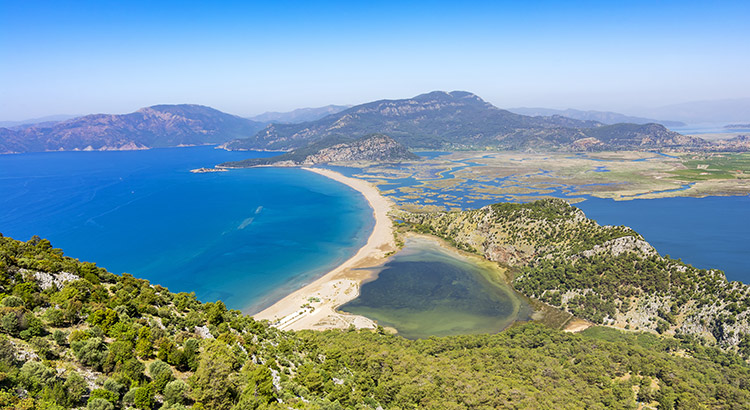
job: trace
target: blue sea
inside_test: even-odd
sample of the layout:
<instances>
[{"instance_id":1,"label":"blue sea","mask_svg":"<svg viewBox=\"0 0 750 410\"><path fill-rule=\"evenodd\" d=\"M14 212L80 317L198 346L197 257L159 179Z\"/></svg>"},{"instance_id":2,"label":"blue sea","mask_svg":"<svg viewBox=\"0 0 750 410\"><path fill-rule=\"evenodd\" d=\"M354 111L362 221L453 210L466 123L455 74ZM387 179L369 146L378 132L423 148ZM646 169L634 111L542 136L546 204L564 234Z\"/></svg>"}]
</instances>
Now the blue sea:
<instances>
[{"instance_id":1,"label":"blue sea","mask_svg":"<svg viewBox=\"0 0 750 410\"><path fill-rule=\"evenodd\" d=\"M362 196L347 186L305 170L282 168L259 168L193 175L189 170L231 160L274 155L260 152L229 152L208 147L193 147L119 152L56 152L0 156L0 234L26 241L34 234L49 239L69 256L96 263L115 273L127 272L178 292L195 292L201 301L223 300L229 307L253 313L323 274L352 256L365 243L374 223L371 209Z\"/></svg>"},{"instance_id":2,"label":"blue sea","mask_svg":"<svg viewBox=\"0 0 750 410\"><path fill-rule=\"evenodd\" d=\"M627 201L616 201L609 199L590 198L575 205L584 211L588 217L594 219L602 225L626 225L636 230L662 255L668 254L675 259L680 259L696 267L707 269L719 269L724 271L728 279L750 284L750 196L730 196L728 197L639 199Z\"/></svg>"}]
</instances>

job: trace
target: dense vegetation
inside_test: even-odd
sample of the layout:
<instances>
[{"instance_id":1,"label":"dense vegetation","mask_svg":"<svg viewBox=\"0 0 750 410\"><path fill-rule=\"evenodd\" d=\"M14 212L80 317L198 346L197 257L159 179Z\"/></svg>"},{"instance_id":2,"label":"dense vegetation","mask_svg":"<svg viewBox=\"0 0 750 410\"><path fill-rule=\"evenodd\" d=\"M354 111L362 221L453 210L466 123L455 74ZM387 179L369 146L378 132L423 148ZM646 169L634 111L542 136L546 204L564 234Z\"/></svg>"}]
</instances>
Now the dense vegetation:
<instances>
[{"instance_id":1,"label":"dense vegetation","mask_svg":"<svg viewBox=\"0 0 750 410\"><path fill-rule=\"evenodd\" d=\"M663 408L750 408L750 368L738 357L691 341L594 329L583 335L567 334L535 324L521 325L497 335L461 336L412 341L379 331L282 332L218 303L198 303L193 294L175 293L128 275L116 276L97 266L66 257L47 241L37 238L22 242L0 237L0 409L126 408L149 409L238 409L283 408L327 409L424 408L461 409L515 408L636 408L636 401Z\"/></svg>"},{"instance_id":2,"label":"dense vegetation","mask_svg":"<svg viewBox=\"0 0 750 410\"><path fill-rule=\"evenodd\" d=\"M514 287L522 293L596 323L612 325L622 328L648 330L675 335L697 337L703 342L738 352L745 357L750 357L750 286L737 282L728 282L721 271L697 269L680 261L661 256L633 230L625 227L601 226L586 218L583 212L561 200L549 199L525 204L495 204L478 210L441 213L404 213L401 217L411 229L440 236L447 239L460 248L478 253L490 259L512 266L515 270Z\"/></svg>"}]
</instances>

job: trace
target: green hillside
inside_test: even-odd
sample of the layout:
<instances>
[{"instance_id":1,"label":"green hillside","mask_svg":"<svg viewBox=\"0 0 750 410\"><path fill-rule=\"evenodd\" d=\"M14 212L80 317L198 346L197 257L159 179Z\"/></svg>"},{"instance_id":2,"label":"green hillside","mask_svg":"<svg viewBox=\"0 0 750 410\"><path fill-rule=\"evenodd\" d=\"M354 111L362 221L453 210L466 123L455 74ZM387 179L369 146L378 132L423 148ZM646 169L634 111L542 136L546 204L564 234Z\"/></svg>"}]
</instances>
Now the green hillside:
<instances>
[{"instance_id":1,"label":"green hillside","mask_svg":"<svg viewBox=\"0 0 750 410\"><path fill-rule=\"evenodd\" d=\"M638 401L660 408L750 408L750 367L738 356L689 340L595 328L577 335L526 323L499 334L437 338L412 341L379 331L282 332L225 307L223 303L200 303L193 294L175 293L128 275L118 276L92 264L66 257L47 241L35 237L26 243L0 236L0 409L54 409L77 408L100 409L260 409L265 408L334 409L404 409L408 408L465 409L516 408L636 408Z\"/></svg>"}]
</instances>

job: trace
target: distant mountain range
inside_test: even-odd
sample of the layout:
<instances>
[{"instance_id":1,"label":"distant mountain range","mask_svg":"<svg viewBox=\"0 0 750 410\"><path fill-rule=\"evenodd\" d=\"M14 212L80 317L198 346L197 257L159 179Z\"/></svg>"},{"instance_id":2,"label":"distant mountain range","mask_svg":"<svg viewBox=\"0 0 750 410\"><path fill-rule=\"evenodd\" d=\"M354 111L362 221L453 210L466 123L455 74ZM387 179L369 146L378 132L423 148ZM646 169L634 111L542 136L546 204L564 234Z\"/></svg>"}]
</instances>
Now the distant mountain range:
<instances>
[{"instance_id":1,"label":"distant mountain range","mask_svg":"<svg viewBox=\"0 0 750 410\"><path fill-rule=\"evenodd\" d=\"M723 128L731 130L740 129L750 129L750 123L745 123L747 124L729 124L723 127Z\"/></svg>"},{"instance_id":2,"label":"distant mountain range","mask_svg":"<svg viewBox=\"0 0 750 410\"><path fill-rule=\"evenodd\" d=\"M338 136L327 137L302 148L273 157L248 159L242 161L222 163L218 167L235 168L242 168L265 165L287 166L311 165L334 162L369 161L386 162L409 161L418 160L419 156L411 152L407 148L390 137L382 134L373 134L354 140L349 138Z\"/></svg>"},{"instance_id":3,"label":"distant mountain range","mask_svg":"<svg viewBox=\"0 0 750 410\"><path fill-rule=\"evenodd\" d=\"M43 124L50 125L54 123L74 118L79 117L79 115L68 115L63 114L59 115L53 115L41 117L18 121L0 121L0 127L7 128L13 128L26 127L34 125L38 125Z\"/></svg>"},{"instance_id":4,"label":"distant mountain range","mask_svg":"<svg viewBox=\"0 0 750 410\"><path fill-rule=\"evenodd\" d=\"M686 125L684 122L664 120L658 120L647 118L631 116L613 112L603 111L587 110L587 111L572 109L561 110L544 108L537 108L520 107L516 108L510 108L507 110L517 114L532 116L549 116L558 115L579 120L596 121L605 124L629 123L640 124L656 123L661 124L667 127L677 127Z\"/></svg>"},{"instance_id":5,"label":"distant mountain range","mask_svg":"<svg viewBox=\"0 0 750 410\"><path fill-rule=\"evenodd\" d=\"M447 92L437 91L406 99L374 101L337 111L345 107L333 106L298 110L288 113L267 113L265 118L274 117L286 121L305 118L324 117L298 123L265 123L224 113L209 107L197 105L160 105L144 108L129 114L118 115L96 114L55 122L0 128L0 153L70 150L124 150L209 144L219 144L229 150L261 149L291 151L330 137L360 138L372 134L384 134L410 149L430 149L559 150L694 149L719 149L701 138L683 136L655 123L640 124L628 123L606 124L598 120L619 121L616 113L586 114L580 119L559 115L528 116L497 108L474 94L462 91Z\"/></svg>"},{"instance_id":6,"label":"distant mountain range","mask_svg":"<svg viewBox=\"0 0 750 410\"><path fill-rule=\"evenodd\" d=\"M287 112L269 112L248 118L254 121L266 123L298 123L317 120L331 114L335 114L351 107L352 106L328 105L327 106L314 108L302 108Z\"/></svg>"},{"instance_id":7,"label":"distant mountain range","mask_svg":"<svg viewBox=\"0 0 750 410\"><path fill-rule=\"evenodd\" d=\"M606 125L597 121L573 119L559 115L534 117L516 114L493 106L472 93L461 91L447 92L437 91L402 100L382 100L359 105L317 120L296 124L271 124L250 138L238 139L222 146L230 150L268 149L275 150L290 150L302 147L330 136L340 135L359 137L374 133L386 134L410 148L425 149L497 149L514 150L518 149L549 150L571 149L576 150L690 148L700 148L710 144L701 139L683 136L657 124L622 124Z\"/></svg>"},{"instance_id":8,"label":"distant mountain range","mask_svg":"<svg viewBox=\"0 0 750 410\"><path fill-rule=\"evenodd\" d=\"M224 113L209 107L197 105L158 105L141 109L133 113L120 115L97 114L89 115L51 124L44 123L16 129L0 128L0 153L83 150L126 150L189 145L216 144L233 139L251 136L264 127L262 123Z\"/></svg>"}]
</instances>

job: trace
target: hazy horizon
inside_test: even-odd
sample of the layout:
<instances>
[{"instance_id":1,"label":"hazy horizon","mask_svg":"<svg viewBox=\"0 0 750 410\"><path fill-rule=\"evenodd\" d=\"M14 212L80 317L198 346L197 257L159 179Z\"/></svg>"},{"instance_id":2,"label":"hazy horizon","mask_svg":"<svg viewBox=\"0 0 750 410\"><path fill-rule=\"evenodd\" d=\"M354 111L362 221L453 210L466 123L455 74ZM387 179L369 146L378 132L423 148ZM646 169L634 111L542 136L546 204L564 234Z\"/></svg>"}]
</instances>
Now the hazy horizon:
<instances>
[{"instance_id":1,"label":"hazy horizon","mask_svg":"<svg viewBox=\"0 0 750 410\"><path fill-rule=\"evenodd\" d=\"M125 3L113 2L50 4L40 7L25 2L0 5L0 46L6 58L0 68L0 121L17 121L60 114L127 113L149 105L188 103L206 105L241 117L330 105L355 105L373 100L406 98L436 90L467 90L500 108L529 107L610 111L643 116L646 109L685 102L750 98L750 77L744 73L749 62L750 25L746 24L750 3L730 1L707 5L695 2L630 2L625 5L591 2L558 4L546 2L500 4L492 2L461 6L447 2L356 4L329 2L316 4L281 2L270 4L227 3L207 5L172 2L149 3L137 1Z\"/></svg>"}]
</instances>

